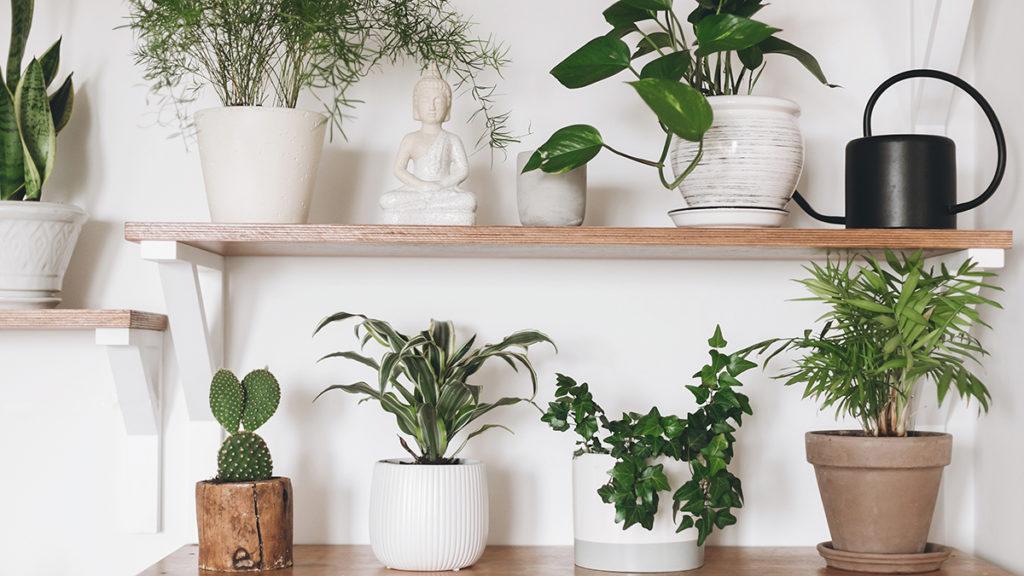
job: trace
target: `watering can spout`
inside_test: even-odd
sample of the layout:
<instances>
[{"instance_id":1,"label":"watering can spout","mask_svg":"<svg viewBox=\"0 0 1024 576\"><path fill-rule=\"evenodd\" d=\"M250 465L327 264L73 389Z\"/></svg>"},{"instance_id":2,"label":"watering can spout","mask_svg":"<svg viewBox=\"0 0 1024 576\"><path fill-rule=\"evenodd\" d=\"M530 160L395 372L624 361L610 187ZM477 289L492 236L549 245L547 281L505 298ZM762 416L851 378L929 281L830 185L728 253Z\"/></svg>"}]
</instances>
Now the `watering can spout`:
<instances>
[{"instance_id":1,"label":"watering can spout","mask_svg":"<svg viewBox=\"0 0 1024 576\"><path fill-rule=\"evenodd\" d=\"M810 216L815 219L825 223L841 225L846 225L847 221L845 217L835 216L829 216L818 213L807 201L801 194L799 191L794 191L793 199L802 210Z\"/></svg>"}]
</instances>

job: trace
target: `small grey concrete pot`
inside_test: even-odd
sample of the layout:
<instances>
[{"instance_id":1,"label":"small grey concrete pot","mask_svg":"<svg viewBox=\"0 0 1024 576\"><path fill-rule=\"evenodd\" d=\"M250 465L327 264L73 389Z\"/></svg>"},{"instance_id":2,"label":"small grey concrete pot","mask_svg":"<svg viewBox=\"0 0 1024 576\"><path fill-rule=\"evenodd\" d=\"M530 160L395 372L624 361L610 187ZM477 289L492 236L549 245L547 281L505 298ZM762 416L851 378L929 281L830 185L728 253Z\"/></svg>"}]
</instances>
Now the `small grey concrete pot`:
<instances>
[{"instance_id":1,"label":"small grey concrete pot","mask_svg":"<svg viewBox=\"0 0 1024 576\"><path fill-rule=\"evenodd\" d=\"M523 173L523 169L534 152L526 151L517 155L517 197L519 218L522 226L541 227L571 227L583 225L586 207L587 173L585 165L564 174L548 174L540 170Z\"/></svg>"}]
</instances>

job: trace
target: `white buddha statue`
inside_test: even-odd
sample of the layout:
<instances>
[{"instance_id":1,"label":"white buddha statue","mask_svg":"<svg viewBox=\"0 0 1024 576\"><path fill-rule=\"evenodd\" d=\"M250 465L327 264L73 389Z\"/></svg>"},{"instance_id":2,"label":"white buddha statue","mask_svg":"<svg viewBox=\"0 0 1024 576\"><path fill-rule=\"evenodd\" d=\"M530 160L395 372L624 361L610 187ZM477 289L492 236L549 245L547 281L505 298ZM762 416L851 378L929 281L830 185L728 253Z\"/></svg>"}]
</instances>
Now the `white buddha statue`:
<instances>
[{"instance_id":1,"label":"white buddha statue","mask_svg":"<svg viewBox=\"0 0 1024 576\"><path fill-rule=\"evenodd\" d=\"M413 104L414 119L422 123L420 129L405 136L400 145L394 169L395 176L403 183L402 187L385 193L380 200L386 224L421 225L471 225L475 224L476 199L473 193L460 189L459 185L467 179L469 171L467 154L460 137L443 129L443 123L449 120L452 101L452 88L441 76L436 66L431 66L414 87Z\"/></svg>"}]
</instances>

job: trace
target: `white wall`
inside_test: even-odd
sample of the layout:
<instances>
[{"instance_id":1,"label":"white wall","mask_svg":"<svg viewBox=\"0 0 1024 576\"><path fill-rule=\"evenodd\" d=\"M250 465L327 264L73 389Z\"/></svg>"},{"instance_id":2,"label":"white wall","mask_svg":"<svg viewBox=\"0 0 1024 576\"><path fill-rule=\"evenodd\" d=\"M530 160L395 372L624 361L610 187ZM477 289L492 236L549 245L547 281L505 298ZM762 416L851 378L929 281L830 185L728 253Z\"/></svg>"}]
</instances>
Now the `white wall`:
<instances>
[{"instance_id":1,"label":"white wall","mask_svg":"<svg viewBox=\"0 0 1024 576\"><path fill-rule=\"evenodd\" d=\"M706 338L717 322L735 346L800 330L817 316L812 306L785 301L800 294L791 280L802 273L796 262L443 260L369 259L240 259L230 263L227 366L239 372L269 364L285 385L284 406L263 432L275 456L276 472L292 477L296 491L296 538L303 543L367 542L366 507L371 462L400 454L390 417L341 395L309 403L320 388L366 376L356 366L313 364L321 354L353 345L349 330L333 329L313 342L308 336L317 319L336 310L363 311L415 331L432 317L454 319L461 331L494 340L519 327L545 330L560 344L561 355L539 348L533 356L546 385L540 399L547 401L556 370L589 380L608 411L644 409L656 403L665 411L686 411L691 405L683 385L704 360ZM0 493L17 496L0 524L0 557L19 557L18 574L131 574L193 537L192 483L215 468L193 469L196 427L187 423L172 349L166 354L165 532L156 536L120 536L110 520L118 497L110 475L123 435L106 367L88 335L0 333L0 375L6 392L0 415L0 455L8 473L0 477ZM120 29L126 10L117 0L45 0L37 3L37 23L31 46L37 53L63 32L65 69L74 70L80 94L74 119L59 141L60 162L48 192L51 199L71 199L92 214L66 281L66 306L164 309L155 267L139 260L137 248L121 240L123 220L202 220L207 218L198 158L161 126L130 56L131 34ZM910 65L909 8L883 0L777 0L763 16L787 31L783 36L814 51L839 90L822 88L794 62L774 59L758 92L797 99L803 107L809 163L801 187L823 212L842 207L843 146L859 133L862 105L878 81ZM557 127L578 122L594 123L619 149L655 153L659 145L653 119L627 87L613 81L578 93L564 90L545 72L562 57L604 30L597 4L590 0L497 2L458 2L480 22L480 34L493 33L510 43L514 60L502 85L517 129L534 131L519 148L537 146ZM811 468L804 460L802 436L809 429L835 426L830 417L758 372L746 380L757 414L743 428L737 463L748 499L737 525L720 536L719 543L757 545L813 545L827 536ZM571 542L569 465L572 437L547 431L528 408L519 406L500 415L518 434L480 437L466 454L487 461L492 485L493 544L566 544ZM349 141L331 142L323 160L313 218L316 222L374 222L376 195L394 185L387 169L399 137L416 127L407 114L414 69L388 69L361 84L352 96L366 100L349 129ZM588 225L668 225L665 213L680 203L649 171L609 156L592 165ZM515 224L514 159L475 154L468 187L479 192L481 224ZM879 106L878 130L906 128L909 97L899 90ZM526 384L497 366L479 375L491 393L516 393ZM479 128L462 125L472 106L460 99L452 127L472 142Z\"/></svg>"}]
</instances>

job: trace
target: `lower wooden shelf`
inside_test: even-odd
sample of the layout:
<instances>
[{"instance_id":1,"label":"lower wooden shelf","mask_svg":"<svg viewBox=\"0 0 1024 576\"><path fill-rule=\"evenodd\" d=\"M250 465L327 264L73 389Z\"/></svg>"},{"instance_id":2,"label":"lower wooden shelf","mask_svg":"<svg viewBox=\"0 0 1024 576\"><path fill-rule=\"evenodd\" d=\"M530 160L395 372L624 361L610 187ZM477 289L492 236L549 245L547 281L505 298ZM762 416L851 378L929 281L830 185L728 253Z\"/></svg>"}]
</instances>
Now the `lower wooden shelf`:
<instances>
[{"instance_id":1,"label":"lower wooden shelf","mask_svg":"<svg viewBox=\"0 0 1024 576\"><path fill-rule=\"evenodd\" d=\"M694 576L849 576L853 573L825 568L824 562L813 548L709 547L706 552L706 565L701 569L684 573ZM574 567L571 547L522 547L490 546L478 564L459 572L482 576L596 576L609 574ZM284 576L365 576L414 574L410 572L390 571L380 566L367 546L323 545L307 545L295 547L295 566L291 569L275 571L269 574ZM146 570L139 576L195 576L197 572L197 545L183 547ZM955 551L941 571L932 572L930 576L1011 576L1011 574L976 558ZM199 571L200 576L213 576L218 573Z\"/></svg>"}]
</instances>

